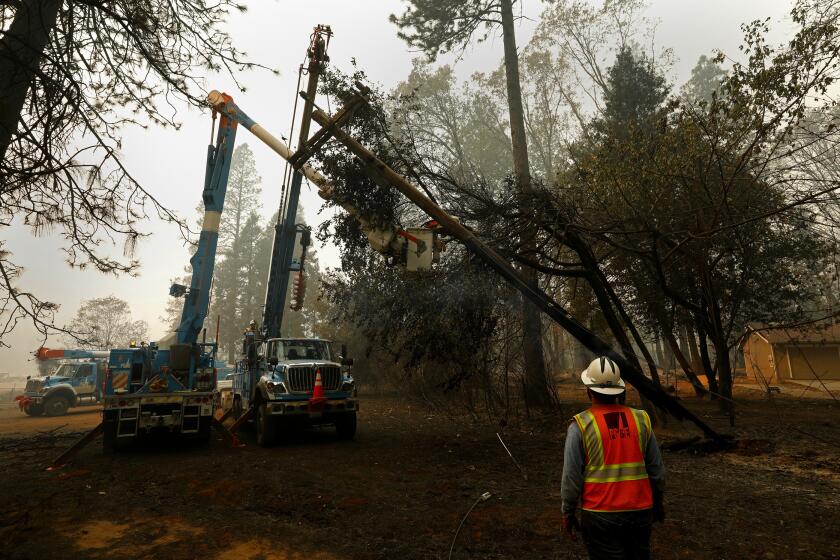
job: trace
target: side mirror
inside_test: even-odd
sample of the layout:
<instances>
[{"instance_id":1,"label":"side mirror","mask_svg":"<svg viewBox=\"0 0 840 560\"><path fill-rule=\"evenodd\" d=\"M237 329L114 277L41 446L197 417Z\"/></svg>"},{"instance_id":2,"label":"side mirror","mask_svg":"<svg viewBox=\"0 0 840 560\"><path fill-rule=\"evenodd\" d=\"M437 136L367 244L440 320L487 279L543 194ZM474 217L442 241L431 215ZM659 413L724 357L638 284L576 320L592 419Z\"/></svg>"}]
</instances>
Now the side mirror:
<instances>
[{"instance_id":1,"label":"side mirror","mask_svg":"<svg viewBox=\"0 0 840 560\"><path fill-rule=\"evenodd\" d=\"M353 364L353 360L352 358L348 358L342 357L341 360L341 365L352 366Z\"/></svg>"},{"instance_id":2,"label":"side mirror","mask_svg":"<svg viewBox=\"0 0 840 560\"><path fill-rule=\"evenodd\" d=\"M269 359L269 364L273 366L276 366L279 362L278 358L274 356Z\"/></svg>"},{"instance_id":3,"label":"side mirror","mask_svg":"<svg viewBox=\"0 0 840 560\"><path fill-rule=\"evenodd\" d=\"M341 346L341 351L340 353L343 358L346 357L347 357L348 353L347 345L344 343L342 343Z\"/></svg>"}]
</instances>

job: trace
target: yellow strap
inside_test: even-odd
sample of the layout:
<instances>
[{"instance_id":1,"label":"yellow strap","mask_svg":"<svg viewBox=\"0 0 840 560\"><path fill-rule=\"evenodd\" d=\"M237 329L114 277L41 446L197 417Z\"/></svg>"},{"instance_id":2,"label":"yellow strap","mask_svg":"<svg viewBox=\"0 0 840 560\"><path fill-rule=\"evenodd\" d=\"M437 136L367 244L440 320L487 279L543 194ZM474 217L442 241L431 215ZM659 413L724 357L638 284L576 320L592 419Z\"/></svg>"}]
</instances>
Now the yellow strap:
<instances>
[{"instance_id":1,"label":"yellow strap","mask_svg":"<svg viewBox=\"0 0 840 560\"><path fill-rule=\"evenodd\" d=\"M649 443L651 430L649 417L645 411L630 408L635 423L638 436L639 444L642 456L645 456L648 443Z\"/></svg>"},{"instance_id":2,"label":"yellow strap","mask_svg":"<svg viewBox=\"0 0 840 560\"><path fill-rule=\"evenodd\" d=\"M601 435L594 415L589 409L574 416L581 433L587 454L587 465L604 465L603 445L601 439Z\"/></svg>"},{"instance_id":3,"label":"yellow strap","mask_svg":"<svg viewBox=\"0 0 840 560\"><path fill-rule=\"evenodd\" d=\"M644 462L634 462L630 463L626 463L596 466L589 466L585 467L584 482L596 483L615 482L627 480L636 480L643 479L648 477Z\"/></svg>"}]
</instances>

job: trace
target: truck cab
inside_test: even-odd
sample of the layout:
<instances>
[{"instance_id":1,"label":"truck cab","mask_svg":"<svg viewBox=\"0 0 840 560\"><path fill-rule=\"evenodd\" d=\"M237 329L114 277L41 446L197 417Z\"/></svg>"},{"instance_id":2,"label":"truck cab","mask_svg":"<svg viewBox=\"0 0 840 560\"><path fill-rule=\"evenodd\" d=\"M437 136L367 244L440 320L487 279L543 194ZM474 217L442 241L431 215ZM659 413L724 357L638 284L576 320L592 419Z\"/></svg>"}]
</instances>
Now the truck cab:
<instances>
[{"instance_id":1,"label":"truck cab","mask_svg":"<svg viewBox=\"0 0 840 560\"><path fill-rule=\"evenodd\" d=\"M239 363L233 377L234 417L253 406L258 443L262 445L271 445L281 429L291 427L295 422L313 425L334 425L340 438L350 439L355 435L358 406L355 383L351 369L352 362L329 341L317 338L274 338L260 343L253 332L251 337L246 333L243 359ZM319 379L323 398L313 399L317 379Z\"/></svg>"},{"instance_id":2,"label":"truck cab","mask_svg":"<svg viewBox=\"0 0 840 560\"><path fill-rule=\"evenodd\" d=\"M102 401L103 382L105 378L106 364L104 360L91 360L87 361L61 363L54 372L47 376L29 377L23 395L17 397L20 408L29 416L39 416L43 414L50 416L58 416L66 414L70 407L98 404Z\"/></svg>"}]
</instances>

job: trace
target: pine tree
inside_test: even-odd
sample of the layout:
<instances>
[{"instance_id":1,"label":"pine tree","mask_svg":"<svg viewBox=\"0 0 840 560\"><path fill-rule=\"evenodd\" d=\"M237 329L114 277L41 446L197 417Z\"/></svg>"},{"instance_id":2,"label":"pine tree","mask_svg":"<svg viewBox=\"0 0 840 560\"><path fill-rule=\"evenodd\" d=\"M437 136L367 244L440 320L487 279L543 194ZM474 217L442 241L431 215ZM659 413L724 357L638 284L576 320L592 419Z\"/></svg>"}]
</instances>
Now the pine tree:
<instances>
[{"instance_id":1,"label":"pine tree","mask_svg":"<svg viewBox=\"0 0 840 560\"><path fill-rule=\"evenodd\" d=\"M412 46L417 47L433 58L439 53L466 47L475 35L480 40L486 39L493 28L502 28L506 92L509 112L509 121L514 175L526 213L533 202L534 189L532 184L520 80L519 59L516 43L513 8L514 0L409 0L409 6L402 16L391 15L391 21L400 28L398 35ZM537 307L523 298L522 303L523 329L522 342L526 382L526 397L532 405L548 405L551 401L543 353L541 317ZM532 259L537 250L536 228L524 227L520 233L523 252ZM522 267L522 274L533 287L538 288L538 272L530 267Z\"/></svg>"}]
</instances>

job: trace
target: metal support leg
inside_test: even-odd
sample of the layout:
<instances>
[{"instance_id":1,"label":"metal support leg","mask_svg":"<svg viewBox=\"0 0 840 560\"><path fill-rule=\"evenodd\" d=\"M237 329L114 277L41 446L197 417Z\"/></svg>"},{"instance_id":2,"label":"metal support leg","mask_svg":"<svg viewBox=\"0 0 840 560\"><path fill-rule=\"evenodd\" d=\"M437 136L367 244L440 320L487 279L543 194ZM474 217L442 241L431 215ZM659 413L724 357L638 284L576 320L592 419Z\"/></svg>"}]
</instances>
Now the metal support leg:
<instances>
[{"instance_id":1,"label":"metal support leg","mask_svg":"<svg viewBox=\"0 0 840 560\"><path fill-rule=\"evenodd\" d=\"M238 447L242 446L237 436L222 423L228 413L220 419L212 418L212 425L222 436L231 447Z\"/></svg>"},{"instance_id":2,"label":"metal support leg","mask_svg":"<svg viewBox=\"0 0 840 560\"><path fill-rule=\"evenodd\" d=\"M81 438L68 449L52 462L51 466L46 470L54 470L62 467L83 448L99 436L103 432L104 426L104 422L100 422L96 427Z\"/></svg>"},{"instance_id":3,"label":"metal support leg","mask_svg":"<svg viewBox=\"0 0 840 560\"><path fill-rule=\"evenodd\" d=\"M229 408L228 408L218 420L218 422L222 423L226 420L232 415L233 411L233 407Z\"/></svg>"},{"instance_id":4,"label":"metal support leg","mask_svg":"<svg viewBox=\"0 0 840 560\"><path fill-rule=\"evenodd\" d=\"M234 435L238 429L254 415L254 408L255 407L251 406L240 416L228 430Z\"/></svg>"}]
</instances>

